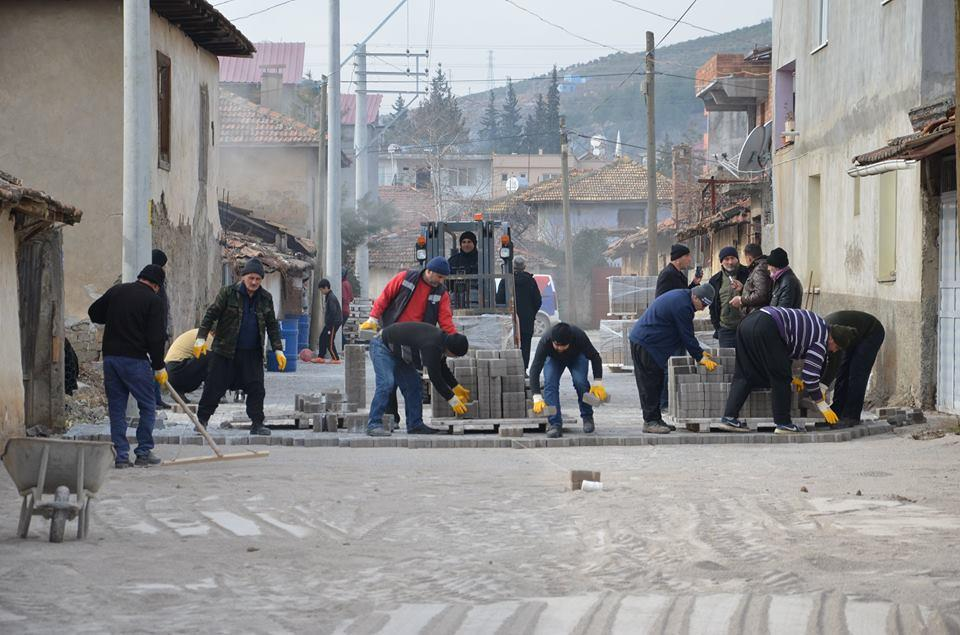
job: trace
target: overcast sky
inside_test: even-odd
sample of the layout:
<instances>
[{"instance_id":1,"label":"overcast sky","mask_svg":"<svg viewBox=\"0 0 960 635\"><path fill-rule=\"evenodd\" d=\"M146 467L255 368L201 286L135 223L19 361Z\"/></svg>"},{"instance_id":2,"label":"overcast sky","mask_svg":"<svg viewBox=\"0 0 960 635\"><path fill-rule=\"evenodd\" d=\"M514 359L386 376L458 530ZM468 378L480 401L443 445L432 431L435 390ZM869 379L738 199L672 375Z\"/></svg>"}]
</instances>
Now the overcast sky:
<instances>
[{"instance_id":1,"label":"overcast sky","mask_svg":"<svg viewBox=\"0 0 960 635\"><path fill-rule=\"evenodd\" d=\"M652 29L658 41L674 22L625 5L632 5L675 19L688 7L688 0L466 0L409 0L368 44L368 53L421 50L430 45L430 68L439 63L451 73L454 92L462 95L488 88L488 51L493 51L493 75L498 87L508 76L519 79L543 73L556 63L559 67L587 61L621 50L633 52L644 49L644 32ZM306 41L305 70L312 71L314 78L328 72L328 2L324 0L290 0L261 14L241 19L236 19L277 4L283 0L214 0L214 4L253 41ZM772 0L697 0L679 25L670 33L663 45L709 35L709 31L723 32L750 25L771 17ZM341 60L398 4L399 0L341 0ZM369 59L368 70L394 70L408 67L406 58ZM370 78L372 90L411 88L409 84L387 84L383 78ZM526 9L572 32L567 33L522 10ZM344 81L353 78L352 62L344 71ZM430 32L431 4L434 8L432 40ZM396 95L386 95L385 105L393 101ZM344 92L353 92L353 85L343 85Z\"/></svg>"}]
</instances>

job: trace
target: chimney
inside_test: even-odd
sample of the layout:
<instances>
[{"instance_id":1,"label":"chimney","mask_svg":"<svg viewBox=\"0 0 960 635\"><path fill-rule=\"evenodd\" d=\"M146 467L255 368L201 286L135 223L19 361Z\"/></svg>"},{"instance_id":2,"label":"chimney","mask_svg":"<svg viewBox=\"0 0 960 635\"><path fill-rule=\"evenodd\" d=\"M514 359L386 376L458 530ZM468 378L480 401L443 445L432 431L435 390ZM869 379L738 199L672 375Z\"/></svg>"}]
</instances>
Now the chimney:
<instances>
[{"instance_id":1,"label":"chimney","mask_svg":"<svg viewBox=\"0 0 960 635\"><path fill-rule=\"evenodd\" d=\"M277 112L284 112L283 107L283 77L282 72L285 65L265 65L261 67L260 104Z\"/></svg>"}]
</instances>

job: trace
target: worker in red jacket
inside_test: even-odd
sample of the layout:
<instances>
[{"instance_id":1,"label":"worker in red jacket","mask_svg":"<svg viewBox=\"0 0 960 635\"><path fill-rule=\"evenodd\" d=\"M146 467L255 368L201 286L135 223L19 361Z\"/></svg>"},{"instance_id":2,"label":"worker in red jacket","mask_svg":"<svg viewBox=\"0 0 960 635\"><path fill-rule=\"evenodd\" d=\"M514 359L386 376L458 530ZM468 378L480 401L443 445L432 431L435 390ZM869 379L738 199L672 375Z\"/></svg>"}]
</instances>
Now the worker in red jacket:
<instances>
[{"instance_id":1,"label":"worker in red jacket","mask_svg":"<svg viewBox=\"0 0 960 635\"><path fill-rule=\"evenodd\" d=\"M421 322L440 327L445 334L456 334L456 329L453 320L450 296L443 283L451 273L450 265L445 258L438 256L428 261L424 269L411 269L399 273L391 279L374 303L369 318L358 327L363 331L376 331L396 323L411 322ZM399 425L399 411L395 389L390 398L385 414L391 414Z\"/></svg>"}]
</instances>

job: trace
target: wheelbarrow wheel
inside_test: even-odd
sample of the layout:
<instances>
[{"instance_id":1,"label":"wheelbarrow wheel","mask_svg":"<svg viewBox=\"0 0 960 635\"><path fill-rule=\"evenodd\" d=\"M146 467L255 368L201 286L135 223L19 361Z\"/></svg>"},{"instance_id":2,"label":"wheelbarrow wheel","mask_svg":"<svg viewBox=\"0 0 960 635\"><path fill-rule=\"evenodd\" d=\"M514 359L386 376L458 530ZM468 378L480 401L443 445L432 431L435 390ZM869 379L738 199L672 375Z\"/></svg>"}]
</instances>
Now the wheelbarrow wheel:
<instances>
[{"instance_id":1,"label":"wheelbarrow wheel","mask_svg":"<svg viewBox=\"0 0 960 635\"><path fill-rule=\"evenodd\" d=\"M53 513L51 519L49 539L50 543L62 543L64 536L66 523L68 519L69 512L64 509L56 509ZM69 490L62 486L57 488L54 499L55 503L65 503L69 502Z\"/></svg>"}]
</instances>

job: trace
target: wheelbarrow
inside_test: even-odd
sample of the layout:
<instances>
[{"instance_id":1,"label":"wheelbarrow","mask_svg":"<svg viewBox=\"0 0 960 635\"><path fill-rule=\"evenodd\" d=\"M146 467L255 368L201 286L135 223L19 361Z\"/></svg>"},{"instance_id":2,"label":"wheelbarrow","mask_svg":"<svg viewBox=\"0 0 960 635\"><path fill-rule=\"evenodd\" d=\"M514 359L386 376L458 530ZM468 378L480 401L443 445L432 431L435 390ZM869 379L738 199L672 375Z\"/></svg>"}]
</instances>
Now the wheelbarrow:
<instances>
[{"instance_id":1,"label":"wheelbarrow","mask_svg":"<svg viewBox=\"0 0 960 635\"><path fill-rule=\"evenodd\" d=\"M1 458L23 499L18 528L18 536L26 539L33 514L50 520L49 541L56 543L62 542L67 521L78 517L78 540L88 535L91 500L99 490L109 470L114 466L115 452L112 443L22 437L9 439ZM43 501L43 494L53 494L53 500ZM70 502L71 494L75 495L75 502Z\"/></svg>"}]
</instances>

